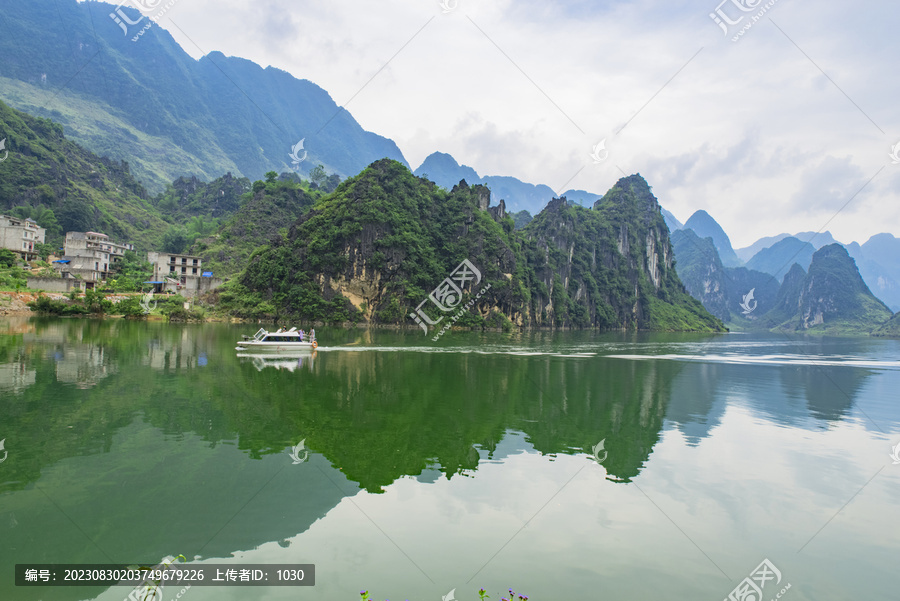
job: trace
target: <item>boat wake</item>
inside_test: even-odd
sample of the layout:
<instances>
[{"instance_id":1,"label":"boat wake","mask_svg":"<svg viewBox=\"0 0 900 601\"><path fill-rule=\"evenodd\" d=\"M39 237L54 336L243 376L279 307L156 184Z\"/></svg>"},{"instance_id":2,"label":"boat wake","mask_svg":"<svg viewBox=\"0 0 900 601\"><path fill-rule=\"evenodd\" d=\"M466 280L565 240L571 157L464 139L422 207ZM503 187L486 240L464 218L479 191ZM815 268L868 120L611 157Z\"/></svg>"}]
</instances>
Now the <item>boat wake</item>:
<instances>
[{"instance_id":1,"label":"boat wake","mask_svg":"<svg viewBox=\"0 0 900 601\"><path fill-rule=\"evenodd\" d=\"M606 358L642 361L640 360L666 360L743 365L772 365L805 366L849 367L891 370L900 369L900 361L892 360L873 360L850 356L813 356L798 354L759 355L721 354L703 354L695 355L671 354L649 355L623 354L605 355Z\"/></svg>"},{"instance_id":2,"label":"boat wake","mask_svg":"<svg viewBox=\"0 0 900 601\"><path fill-rule=\"evenodd\" d=\"M351 352L410 352L456 354L508 355L523 356L546 356L570 358L583 358L596 356L598 352L571 352L567 350L563 351L542 351L531 348L521 348L499 347L495 348L475 347L438 347L416 346L387 346L383 347L369 346L337 346L333 347L319 346L317 350L332 352L338 351Z\"/></svg>"}]
</instances>

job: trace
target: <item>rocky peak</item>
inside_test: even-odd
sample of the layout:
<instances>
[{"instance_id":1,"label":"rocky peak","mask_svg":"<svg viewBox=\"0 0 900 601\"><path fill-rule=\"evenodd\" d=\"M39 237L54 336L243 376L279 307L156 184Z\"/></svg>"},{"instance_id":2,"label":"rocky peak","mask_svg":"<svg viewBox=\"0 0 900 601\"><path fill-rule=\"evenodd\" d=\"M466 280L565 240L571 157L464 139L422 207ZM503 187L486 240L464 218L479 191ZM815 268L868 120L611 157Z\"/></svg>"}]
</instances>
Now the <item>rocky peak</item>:
<instances>
[{"instance_id":1,"label":"rocky peak","mask_svg":"<svg viewBox=\"0 0 900 601\"><path fill-rule=\"evenodd\" d=\"M502 198L496 207L489 207L489 211L493 219L498 222L504 220L507 214L505 202Z\"/></svg>"}]
</instances>

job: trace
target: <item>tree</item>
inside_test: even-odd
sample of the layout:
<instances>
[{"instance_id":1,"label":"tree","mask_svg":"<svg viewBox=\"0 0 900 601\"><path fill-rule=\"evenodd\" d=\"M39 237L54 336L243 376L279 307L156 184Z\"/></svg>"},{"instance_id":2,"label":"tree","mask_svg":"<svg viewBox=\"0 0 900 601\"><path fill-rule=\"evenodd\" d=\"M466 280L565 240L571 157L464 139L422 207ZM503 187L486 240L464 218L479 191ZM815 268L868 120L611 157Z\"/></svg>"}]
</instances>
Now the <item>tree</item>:
<instances>
[{"instance_id":1,"label":"tree","mask_svg":"<svg viewBox=\"0 0 900 601\"><path fill-rule=\"evenodd\" d=\"M273 171L268 171L270 172L266 172L265 176L266 180L266 183L275 183L277 179L278 175L277 172Z\"/></svg>"},{"instance_id":2,"label":"tree","mask_svg":"<svg viewBox=\"0 0 900 601\"><path fill-rule=\"evenodd\" d=\"M170 253L182 253L188 245L192 243L193 239L184 227L176 225L172 225L166 231L163 236L162 241L163 251Z\"/></svg>"},{"instance_id":3,"label":"tree","mask_svg":"<svg viewBox=\"0 0 900 601\"><path fill-rule=\"evenodd\" d=\"M10 250L6 249L0 249L0 266L8 267L12 267L16 265L18 259L17 255Z\"/></svg>"},{"instance_id":4,"label":"tree","mask_svg":"<svg viewBox=\"0 0 900 601\"><path fill-rule=\"evenodd\" d=\"M111 289L118 291L137 291L141 289L143 282L148 280L153 276L153 270L152 266L148 261L141 259L134 251L126 251L123 256L122 260L115 264L114 269L116 273L115 278L108 283Z\"/></svg>"},{"instance_id":5,"label":"tree","mask_svg":"<svg viewBox=\"0 0 900 601\"><path fill-rule=\"evenodd\" d=\"M318 187L322 186L328 177L323 165L319 164L314 168L310 172L310 181Z\"/></svg>"},{"instance_id":6,"label":"tree","mask_svg":"<svg viewBox=\"0 0 900 601\"><path fill-rule=\"evenodd\" d=\"M10 214L21 219L31 219L46 230L46 238L50 244L61 242L63 232L54 212L51 208L40 204L35 207L24 205L14 207L10 210ZM45 185L40 187L50 189Z\"/></svg>"},{"instance_id":7,"label":"tree","mask_svg":"<svg viewBox=\"0 0 900 601\"><path fill-rule=\"evenodd\" d=\"M40 256L42 260L47 261L49 256L54 252L55 248L52 244L37 243L34 247L34 251Z\"/></svg>"},{"instance_id":8,"label":"tree","mask_svg":"<svg viewBox=\"0 0 900 601\"><path fill-rule=\"evenodd\" d=\"M327 193L333 192L338 186L341 182L341 177L337 174L333 174L328 176L322 186L323 191Z\"/></svg>"},{"instance_id":9,"label":"tree","mask_svg":"<svg viewBox=\"0 0 900 601\"><path fill-rule=\"evenodd\" d=\"M63 204L59 211L59 223L63 231L88 231L92 228L95 221L94 214L94 210L86 200L69 198Z\"/></svg>"}]
</instances>

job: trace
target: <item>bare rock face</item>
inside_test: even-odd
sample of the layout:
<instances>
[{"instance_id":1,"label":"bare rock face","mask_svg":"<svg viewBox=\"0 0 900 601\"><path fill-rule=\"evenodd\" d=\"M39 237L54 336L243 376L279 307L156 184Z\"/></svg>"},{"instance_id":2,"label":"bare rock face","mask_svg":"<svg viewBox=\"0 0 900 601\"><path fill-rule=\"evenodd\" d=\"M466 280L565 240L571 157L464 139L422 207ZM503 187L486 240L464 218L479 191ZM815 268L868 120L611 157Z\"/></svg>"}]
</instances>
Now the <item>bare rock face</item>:
<instances>
[{"instance_id":1,"label":"bare rock face","mask_svg":"<svg viewBox=\"0 0 900 601\"><path fill-rule=\"evenodd\" d=\"M488 208L488 210L494 220L499 222L505 219L507 214L506 209L505 201L501 198L497 206Z\"/></svg>"}]
</instances>

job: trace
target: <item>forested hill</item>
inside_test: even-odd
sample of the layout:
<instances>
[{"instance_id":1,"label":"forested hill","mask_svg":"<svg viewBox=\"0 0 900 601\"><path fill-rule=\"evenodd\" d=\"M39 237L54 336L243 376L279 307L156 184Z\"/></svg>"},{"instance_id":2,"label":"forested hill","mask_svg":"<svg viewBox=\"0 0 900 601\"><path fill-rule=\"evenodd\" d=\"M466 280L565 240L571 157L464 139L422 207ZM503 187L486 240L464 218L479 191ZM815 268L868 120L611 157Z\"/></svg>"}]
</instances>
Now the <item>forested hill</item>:
<instances>
[{"instance_id":1,"label":"forested hill","mask_svg":"<svg viewBox=\"0 0 900 601\"><path fill-rule=\"evenodd\" d=\"M225 306L252 315L267 313L318 320L411 324L410 314L423 303L427 320L436 321L445 316L428 297L466 259L481 273L480 283L449 304L471 307L458 317L457 325L581 327L711 331L723 331L722 324L686 293L672 266L672 252L667 229L655 198L640 175L623 179L590 209L567 205L564 198L553 202L519 233L502 205L489 208L491 194L484 186L469 186L463 181L449 192L428 180L414 176L403 164L387 159L376 162L320 200L293 225L287 235L254 254L242 276L221 294ZM489 284L490 288L478 299L475 293Z\"/></svg>"},{"instance_id":2,"label":"forested hill","mask_svg":"<svg viewBox=\"0 0 900 601\"><path fill-rule=\"evenodd\" d=\"M0 164L0 213L17 206L41 211L40 225L46 227L55 245L61 243L65 231L102 231L116 240L133 242L145 250L157 247L167 226L147 197L146 191L131 175L128 164L99 157L65 138L62 126L51 121L18 112L0 101L0 138L5 139L5 150L0 152L0 157L9 153Z\"/></svg>"},{"instance_id":3,"label":"forested hill","mask_svg":"<svg viewBox=\"0 0 900 601\"><path fill-rule=\"evenodd\" d=\"M136 178L155 194L178 177L195 175L207 182L227 172L257 180L269 171L285 172L295 166L289 154L302 138L305 148L296 155L304 159L297 167L304 176L319 163L344 177L358 173L373 161L386 156L406 163L394 141L366 131L319 86L278 69L262 67L250 61L212 51L198 61L186 54L165 29L154 24L135 41L131 39L150 21L126 2L118 10L139 24L122 29L109 15L117 12L116 4L67 0L0 0L0 98L14 107L62 123L71 139L97 154L129 162Z\"/></svg>"}]
</instances>

